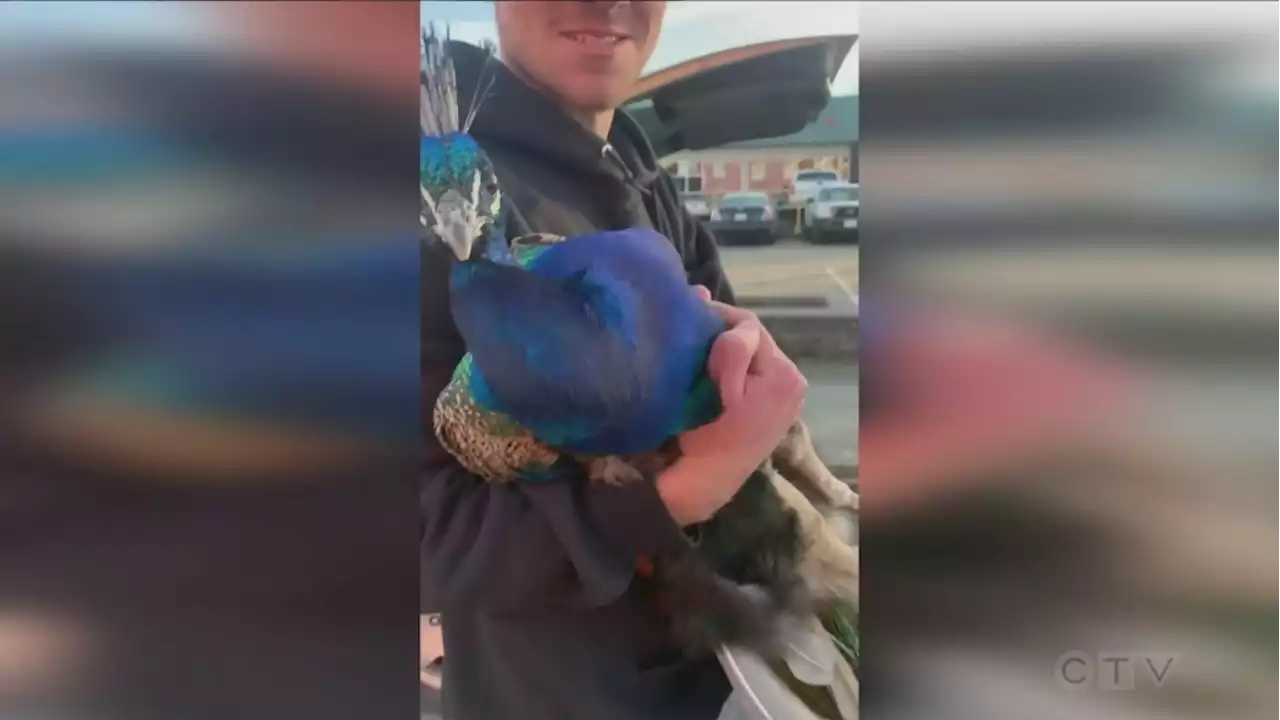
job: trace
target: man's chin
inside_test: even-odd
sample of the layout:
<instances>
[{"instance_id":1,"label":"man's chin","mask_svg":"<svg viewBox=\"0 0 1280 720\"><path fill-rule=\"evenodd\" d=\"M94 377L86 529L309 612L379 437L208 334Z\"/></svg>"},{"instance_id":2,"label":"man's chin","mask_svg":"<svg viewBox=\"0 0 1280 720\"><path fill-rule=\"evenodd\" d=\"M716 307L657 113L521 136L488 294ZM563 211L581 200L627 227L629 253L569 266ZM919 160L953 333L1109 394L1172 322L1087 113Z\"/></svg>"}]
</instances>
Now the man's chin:
<instances>
[{"instance_id":1,"label":"man's chin","mask_svg":"<svg viewBox=\"0 0 1280 720\"><path fill-rule=\"evenodd\" d=\"M616 83L593 83L583 85L573 88L571 92L566 94L565 100L574 107L590 112L595 112L599 113L612 111L621 105L626 99L626 93L619 91Z\"/></svg>"}]
</instances>

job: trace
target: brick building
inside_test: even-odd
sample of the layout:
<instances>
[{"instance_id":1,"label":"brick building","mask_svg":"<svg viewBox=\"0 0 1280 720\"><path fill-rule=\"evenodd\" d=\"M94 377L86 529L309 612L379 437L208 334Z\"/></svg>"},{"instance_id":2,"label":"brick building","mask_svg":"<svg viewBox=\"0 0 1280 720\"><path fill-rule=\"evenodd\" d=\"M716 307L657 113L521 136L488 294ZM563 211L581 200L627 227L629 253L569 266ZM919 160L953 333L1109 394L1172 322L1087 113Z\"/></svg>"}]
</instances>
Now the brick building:
<instances>
[{"instance_id":1,"label":"brick building","mask_svg":"<svg viewBox=\"0 0 1280 720\"><path fill-rule=\"evenodd\" d=\"M799 132L787 136L734 143L714 148L673 153L661 160L682 189L718 196L728 192L761 191L777 196L787 194L797 172L810 169L835 171L842 179L857 179L858 96L834 97L818 118Z\"/></svg>"}]
</instances>

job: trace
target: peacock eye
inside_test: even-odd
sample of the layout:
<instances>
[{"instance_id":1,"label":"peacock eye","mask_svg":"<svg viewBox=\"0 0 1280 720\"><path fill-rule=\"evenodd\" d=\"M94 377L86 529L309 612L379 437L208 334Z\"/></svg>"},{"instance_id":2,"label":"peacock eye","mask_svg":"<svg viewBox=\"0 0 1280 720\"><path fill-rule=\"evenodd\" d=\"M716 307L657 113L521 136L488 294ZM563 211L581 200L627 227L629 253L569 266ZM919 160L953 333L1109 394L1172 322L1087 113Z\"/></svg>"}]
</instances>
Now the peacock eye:
<instances>
[{"instance_id":1,"label":"peacock eye","mask_svg":"<svg viewBox=\"0 0 1280 720\"><path fill-rule=\"evenodd\" d=\"M499 188L496 182L490 182L484 186L485 192L490 195L493 195L497 193Z\"/></svg>"}]
</instances>

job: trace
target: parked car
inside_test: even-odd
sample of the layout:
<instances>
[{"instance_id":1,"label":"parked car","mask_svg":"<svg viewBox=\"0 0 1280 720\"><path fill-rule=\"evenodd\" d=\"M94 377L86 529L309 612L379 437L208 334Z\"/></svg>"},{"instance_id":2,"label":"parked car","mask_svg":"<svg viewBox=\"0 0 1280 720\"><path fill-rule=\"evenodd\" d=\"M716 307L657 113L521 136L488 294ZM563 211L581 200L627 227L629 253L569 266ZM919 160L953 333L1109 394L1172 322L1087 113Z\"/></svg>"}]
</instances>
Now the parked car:
<instances>
[{"instance_id":1,"label":"parked car","mask_svg":"<svg viewBox=\"0 0 1280 720\"><path fill-rule=\"evenodd\" d=\"M722 245L744 244L757 245L770 245L776 243L776 211L770 197L764 192L747 192L725 194L711 214L710 228Z\"/></svg>"},{"instance_id":2,"label":"parked car","mask_svg":"<svg viewBox=\"0 0 1280 720\"><path fill-rule=\"evenodd\" d=\"M705 223L711 219L712 213L708 195L700 193L686 192L688 193L682 193L681 198L686 210L694 219Z\"/></svg>"},{"instance_id":3,"label":"parked car","mask_svg":"<svg viewBox=\"0 0 1280 720\"><path fill-rule=\"evenodd\" d=\"M826 186L843 183L836 172L826 171L809 170L799 172L792 185L791 204L804 205L815 199L819 191Z\"/></svg>"},{"instance_id":4,"label":"parked car","mask_svg":"<svg viewBox=\"0 0 1280 720\"><path fill-rule=\"evenodd\" d=\"M858 184L854 183L827 184L819 190L815 198L807 205L804 220L804 238L812 243L819 243L830 240L856 241L858 236L859 208Z\"/></svg>"}]
</instances>

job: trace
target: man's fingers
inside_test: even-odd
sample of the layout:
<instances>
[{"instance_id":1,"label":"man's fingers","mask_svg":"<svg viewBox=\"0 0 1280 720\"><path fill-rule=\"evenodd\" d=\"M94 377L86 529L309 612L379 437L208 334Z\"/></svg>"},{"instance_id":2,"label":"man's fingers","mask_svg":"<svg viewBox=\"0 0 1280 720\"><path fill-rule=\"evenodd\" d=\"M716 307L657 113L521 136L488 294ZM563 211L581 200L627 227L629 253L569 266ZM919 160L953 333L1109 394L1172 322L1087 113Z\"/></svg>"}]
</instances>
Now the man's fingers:
<instances>
[{"instance_id":1,"label":"man's fingers","mask_svg":"<svg viewBox=\"0 0 1280 720\"><path fill-rule=\"evenodd\" d=\"M747 323L736 327L720 335L713 345L708 361L708 374L720 390L723 405L726 409L734 406L740 402L744 393L747 374L753 357L757 353L761 340L762 330L757 323Z\"/></svg>"},{"instance_id":2,"label":"man's fingers","mask_svg":"<svg viewBox=\"0 0 1280 720\"><path fill-rule=\"evenodd\" d=\"M708 288L701 285L695 285L694 288L695 293L703 302L711 302L712 296Z\"/></svg>"},{"instance_id":3,"label":"man's fingers","mask_svg":"<svg viewBox=\"0 0 1280 720\"><path fill-rule=\"evenodd\" d=\"M745 322L758 321L756 314L750 311L716 301L710 301L711 308L731 327L734 327Z\"/></svg>"},{"instance_id":4,"label":"man's fingers","mask_svg":"<svg viewBox=\"0 0 1280 720\"><path fill-rule=\"evenodd\" d=\"M766 330L762 329L760 342L756 352L752 357L749 368L750 373L756 375L763 375L772 367L776 366L780 359L778 350Z\"/></svg>"},{"instance_id":5,"label":"man's fingers","mask_svg":"<svg viewBox=\"0 0 1280 720\"><path fill-rule=\"evenodd\" d=\"M774 367L782 363L790 363L790 359L783 353L770 333L761 325L761 337L757 351L753 357L750 366L750 372L757 375L764 374L769 368Z\"/></svg>"}]
</instances>

